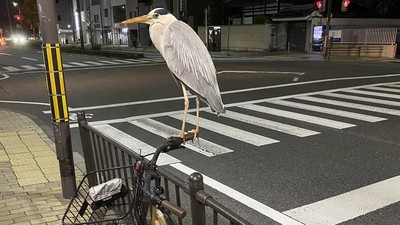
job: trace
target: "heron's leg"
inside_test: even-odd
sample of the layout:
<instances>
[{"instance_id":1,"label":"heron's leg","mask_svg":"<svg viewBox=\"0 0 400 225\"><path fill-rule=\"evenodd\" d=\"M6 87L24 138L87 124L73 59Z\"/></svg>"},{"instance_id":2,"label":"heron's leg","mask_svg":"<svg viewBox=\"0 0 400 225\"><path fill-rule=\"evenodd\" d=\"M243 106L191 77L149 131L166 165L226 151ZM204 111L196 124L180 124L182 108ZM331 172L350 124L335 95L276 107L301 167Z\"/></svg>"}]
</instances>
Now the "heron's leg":
<instances>
[{"instance_id":1,"label":"heron's leg","mask_svg":"<svg viewBox=\"0 0 400 225\"><path fill-rule=\"evenodd\" d=\"M189 104L189 100L188 98L186 89L183 83L180 85L182 85L182 89L184 97L184 113L182 122L182 126L180 134L180 137L183 138L183 139L185 143L185 130L184 132L186 120Z\"/></svg>"},{"instance_id":2,"label":"heron's leg","mask_svg":"<svg viewBox=\"0 0 400 225\"><path fill-rule=\"evenodd\" d=\"M196 96L196 128L189 131L187 132L195 134L194 135L193 140L197 138L196 137L198 138L199 128L199 113L200 101L198 96Z\"/></svg>"}]
</instances>

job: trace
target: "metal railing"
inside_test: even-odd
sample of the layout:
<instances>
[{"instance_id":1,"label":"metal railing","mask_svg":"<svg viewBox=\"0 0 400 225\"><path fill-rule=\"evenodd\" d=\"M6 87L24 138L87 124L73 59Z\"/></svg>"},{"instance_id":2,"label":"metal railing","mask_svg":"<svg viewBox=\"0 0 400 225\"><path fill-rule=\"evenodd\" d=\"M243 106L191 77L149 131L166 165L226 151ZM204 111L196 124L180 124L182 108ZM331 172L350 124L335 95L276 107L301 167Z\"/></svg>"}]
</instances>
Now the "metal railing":
<instances>
[{"instance_id":1,"label":"metal railing","mask_svg":"<svg viewBox=\"0 0 400 225\"><path fill-rule=\"evenodd\" d=\"M187 210L187 217L183 218L177 218L180 225L185 224L200 225L211 224L250 225L251 223L247 221L216 200L210 195L204 191L204 186L202 174L196 172L190 175L188 179L188 183L167 171L162 168L158 168L157 171L163 179L163 184L165 191L166 199ZM83 151L86 169L87 172L106 169L100 179L105 180L113 178L118 175L111 172L107 172L108 168L118 167L132 165L136 160L140 160L140 156L132 150L124 146L95 129L91 125L87 123L84 112L78 112L78 118L79 128ZM89 183L96 184L96 177L92 177ZM127 170L123 172L125 176L133 171ZM131 187L135 187L134 183L134 179L131 179Z\"/></svg>"},{"instance_id":2,"label":"metal railing","mask_svg":"<svg viewBox=\"0 0 400 225\"><path fill-rule=\"evenodd\" d=\"M398 32L397 28L369 28L365 29L343 29L342 32L341 42L344 43L349 43L370 44L395 44L396 42L396 37Z\"/></svg>"}]
</instances>

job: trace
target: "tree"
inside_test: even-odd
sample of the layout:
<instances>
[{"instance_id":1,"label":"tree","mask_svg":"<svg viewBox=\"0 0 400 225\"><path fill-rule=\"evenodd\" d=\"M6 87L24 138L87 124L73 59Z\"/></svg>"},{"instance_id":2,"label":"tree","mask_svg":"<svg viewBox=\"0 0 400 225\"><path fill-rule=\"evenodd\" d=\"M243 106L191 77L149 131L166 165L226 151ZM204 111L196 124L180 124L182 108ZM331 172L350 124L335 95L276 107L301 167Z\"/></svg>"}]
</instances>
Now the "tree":
<instances>
[{"instance_id":1,"label":"tree","mask_svg":"<svg viewBox=\"0 0 400 225\"><path fill-rule=\"evenodd\" d=\"M21 14L22 14L25 26L25 29L29 28L31 30L31 34L34 35L38 34L39 20L37 5L37 1L35 0L24 0L21 9Z\"/></svg>"}]
</instances>

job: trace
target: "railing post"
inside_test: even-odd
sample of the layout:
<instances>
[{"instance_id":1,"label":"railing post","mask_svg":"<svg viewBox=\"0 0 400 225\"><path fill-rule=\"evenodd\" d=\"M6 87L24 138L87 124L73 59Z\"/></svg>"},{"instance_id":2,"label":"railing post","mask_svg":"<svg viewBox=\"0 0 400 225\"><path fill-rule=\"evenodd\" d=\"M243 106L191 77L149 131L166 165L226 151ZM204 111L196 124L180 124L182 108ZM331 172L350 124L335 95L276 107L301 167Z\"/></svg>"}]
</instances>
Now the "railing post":
<instances>
[{"instance_id":1,"label":"railing post","mask_svg":"<svg viewBox=\"0 0 400 225\"><path fill-rule=\"evenodd\" d=\"M192 218L192 225L204 225L206 224L205 211L205 206L201 202L197 200L197 193L204 190L203 176L200 173L196 172L192 174L191 174L189 178L189 189L191 206Z\"/></svg>"},{"instance_id":2,"label":"railing post","mask_svg":"<svg viewBox=\"0 0 400 225\"><path fill-rule=\"evenodd\" d=\"M90 134L89 130L85 128L85 125L87 125L86 117L84 112L79 112L77 113L79 129L80 134L83 153L84 161L85 161L86 173L88 173L95 170L94 156L93 154L91 141ZM90 186L94 186L96 183L96 177L94 176L89 176L88 178L89 184Z\"/></svg>"}]
</instances>

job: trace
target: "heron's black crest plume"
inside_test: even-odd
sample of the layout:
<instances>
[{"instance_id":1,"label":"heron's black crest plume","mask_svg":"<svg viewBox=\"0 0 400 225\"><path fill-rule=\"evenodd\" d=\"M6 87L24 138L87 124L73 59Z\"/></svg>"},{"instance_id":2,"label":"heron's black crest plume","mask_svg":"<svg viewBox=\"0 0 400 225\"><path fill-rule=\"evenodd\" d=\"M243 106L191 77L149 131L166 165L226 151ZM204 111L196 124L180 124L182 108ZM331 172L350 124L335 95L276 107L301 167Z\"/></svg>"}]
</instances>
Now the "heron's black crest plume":
<instances>
[{"instance_id":1,"label":"heron's black crest plume","mask_svg":"<svg viewBox=\"0 0 400 225\"><path fill-rule=\"evenodd\" d=\"M161 15L165 15L169 13L170 12L166 9L164 8L156 8L154 11L154 13L157 13Z\"/></svg>"}]
</instances>

